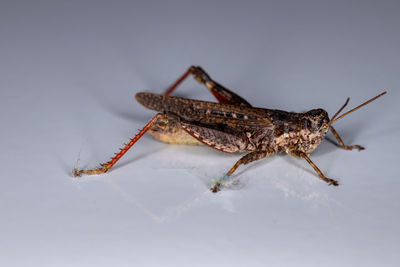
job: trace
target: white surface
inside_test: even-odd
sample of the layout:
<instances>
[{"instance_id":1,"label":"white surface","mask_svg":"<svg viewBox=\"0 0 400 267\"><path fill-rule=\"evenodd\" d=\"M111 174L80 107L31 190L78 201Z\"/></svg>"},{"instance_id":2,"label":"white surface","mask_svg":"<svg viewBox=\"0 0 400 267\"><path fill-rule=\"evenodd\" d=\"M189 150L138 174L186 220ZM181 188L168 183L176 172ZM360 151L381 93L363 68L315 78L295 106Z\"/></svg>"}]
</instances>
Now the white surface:
<instances>
[{"instance_id":1,"label":"white surface","mask_svg":"<svg viewBox=\"0 0 400 267\"><path fill-rule=\"evenodd\" d=\"M399 5L397 1L285 1L249 3L203 1L193 4L183 1L146 2L110 1L1 1L0 6L0 123L1 170L0 201L0 266L360 266L398 266L400 208L398 164L400 123L399 114ZM350 95L350 108L387 89L387 95L335 124L345 143L365 145L366 151L344 151L325 141L311 157L328 177L339 178L341 186L335 189L320 181L307 163L287 156L276 156L239 169L240 185L213 195L208 191L209 181L224 174L240 156L223 154L208 148L165 145L145 135L108 175L75 179L69 175L73 167L93 166L106 160L154 114L135 102L134 94L141 91L161 92L192 64L201 65L216 80L237 92L255 106L297 111L323 107L332 115ZM190 79L176 91L181 96L209 100L213 99L205 89Z\"/></svg>"}]
</instances>

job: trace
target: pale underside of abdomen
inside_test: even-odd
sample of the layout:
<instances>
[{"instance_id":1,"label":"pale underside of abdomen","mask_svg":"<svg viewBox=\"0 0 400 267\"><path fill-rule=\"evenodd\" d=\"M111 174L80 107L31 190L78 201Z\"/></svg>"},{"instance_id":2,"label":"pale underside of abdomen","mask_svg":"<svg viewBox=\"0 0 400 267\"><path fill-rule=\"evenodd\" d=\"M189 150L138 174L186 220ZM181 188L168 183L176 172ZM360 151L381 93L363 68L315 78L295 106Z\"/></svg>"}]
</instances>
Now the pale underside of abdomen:
<instances>
[{"instance_id":1,"label":"pale underside of abdomen","mask_svg":"<svg viewBox=\"0 0 400 267\"><path fill-rule=\"evenodd\" d=\"M168 122L159 120L154 125L148 132L156 139L163 142L171 144L194 145L202 145L202 143L193 137L189 134L176 123L172 123L170 119Z\"/></svg>"}]
</instances>

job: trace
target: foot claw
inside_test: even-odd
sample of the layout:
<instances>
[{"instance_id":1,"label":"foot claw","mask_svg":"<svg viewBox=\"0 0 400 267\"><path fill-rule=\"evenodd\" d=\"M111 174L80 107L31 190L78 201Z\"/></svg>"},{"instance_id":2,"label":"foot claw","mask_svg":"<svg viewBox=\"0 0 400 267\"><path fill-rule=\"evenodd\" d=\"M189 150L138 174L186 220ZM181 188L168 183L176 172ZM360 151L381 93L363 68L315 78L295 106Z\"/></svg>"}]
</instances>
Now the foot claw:
<instances>
[{"instance_id":1,"label":"foot claw","mask_svg":"<svg viewBox=\"0 0 400 267\"><path fill-rule=\"evenodd\" d=\"M353 148L355 148L359 150L360 151L366 149L362 146L358 145L354 145Z\"/></svg>"},{"instance_id":2,"label":"foot claw","mask_svg":"<svg viewBox=\"0 0 400 267\"><path fill-rule=\"evenodd\" d=\"M218 183L216 184L212 187L210 188L211 192L216 193L220 191L220 184Z\"/></svg>"},{"instance_id":3,"label":"foot claw","mask_svg":"<svg viewBox=\"0 0 400 267\"><path fill-rule=\"evenodd\" d=\"M72 171L73 178L74 176L76 178L81 177L82 173L82 170L78 170L77 168L74 168Z\"/></svg>"},{"instance_id":4,"label":"foot claw","mask_svg":"<svg viewBox=\"0 0 400 267\"><path fill-rule=\"evenodd\" d=\"M80 169L75 168L72 170L72 174L75 178L80 177L84 174L89 175L97 175L106 173L109 169L110 168L106 165L108 164L104 164L103 167L92 169L84 169L78 170Z\"/></svg>"},{"instance_id":5,"label":"foot claw","mask_svg":"<svg viewBox=\"0 0 400 267\"><path fill-rule=\"evenodd\" d=\"M221 187L230 185L232 182L232 180L230 176L226 175L225 176L221 178L213 179L211 183L213 184L213 185L210 190L214 193L220 191Z\"/></svg>"},{"instance_id":6,"label":"foot claw","mask_svg":"<svg viewBox=\"0 0 400 267\"><path fill-rule=\"evenodd\" d=\"M338 181L334 180L335 179L326 178L326 182L327 181L329 185L338 186L339 185Z\"/></svg>"},{"instance_id":7,"label":"foot claw","mask_svg":"<svg viewBox=\"0 0 400 267\"><path fill-rule=\"evenodd\" d=\"M362 146L360 145L352 145L350 146L345 146L344 148L348 150L358 149L360 151L366 149Z\"/></svg>"}]
</instances>

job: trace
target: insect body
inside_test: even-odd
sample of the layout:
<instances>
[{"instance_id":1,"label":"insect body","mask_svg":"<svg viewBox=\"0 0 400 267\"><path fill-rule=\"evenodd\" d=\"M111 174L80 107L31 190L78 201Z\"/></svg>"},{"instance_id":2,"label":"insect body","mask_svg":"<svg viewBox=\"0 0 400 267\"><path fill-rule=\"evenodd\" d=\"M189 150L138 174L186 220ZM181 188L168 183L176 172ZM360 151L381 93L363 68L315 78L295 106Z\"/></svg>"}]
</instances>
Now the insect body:
<instances>
[{"instance_id":1,"label":"insect body","mask_svg":"<svg viewBox=\"0 0 400 267\"><path fill-rule=\"evenodd\" d=\"M356 148L360 150L365 149L358 145L346 146L332 125L332 123L381 96L384 92L359 106L339 116L339 114L347 104L349 99L330 120L327 112L322 109L315 109L302 113L298 113L252 107L246 100L215 82L199 67L192 66L177 82L170 87L164 95L144 92L138 93L136 97L137 101L146 107L159 112L153 118L128 144L108 162L104 164L99 168L87 170L73 170L73 176L79 176L83 174L98 174L107 172L132 145L147 131L157 139L164 142L178 144L188 144L192 145L203 144L226 153L248 153L239 160L234 165L223 178L216 180L212 189L213 193L219 191L220 187L228 184L232 181L230 177L241 164L246 164L275 154L284 152L292 156L303 158L315 169L321 179L332 185L338 186L338 181L326 177L311 160L309 156L320 144L330 129L342 148L349 150ZM216 97L219 103L169 96L172 92L190 73L196 80L205 85Z\"/></svg>"}]
</instances>

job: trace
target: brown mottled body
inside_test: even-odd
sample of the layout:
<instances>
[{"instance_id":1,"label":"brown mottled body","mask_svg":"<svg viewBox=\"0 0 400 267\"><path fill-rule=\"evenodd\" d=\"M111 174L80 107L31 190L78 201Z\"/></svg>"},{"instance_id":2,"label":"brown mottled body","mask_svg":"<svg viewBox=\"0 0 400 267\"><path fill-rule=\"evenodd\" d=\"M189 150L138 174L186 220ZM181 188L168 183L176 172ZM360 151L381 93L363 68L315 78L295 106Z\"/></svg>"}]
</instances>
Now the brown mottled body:
<instances>
[{"instance_id":1,"label":"brown mottled body","mask_svg":"<svg viewBox=\"0 0 400 267\"><path fill-rule=\"evenodd\" d=\"M321 109L312 110L305 113L298 113L275 110L210 102L143 92L136 95L136 100L147 108L163 113L165 118L163 131L156 136L160 140L174 140L174 143L189 144L190 137L184 135L184 131L197 140L215 149L228 153L238 153L251 152L238 161L226 175L230 177L240 164L245 164L278 153L285 152L290 155L302 157L308 156L322 141L327 132L329 127L322 128L322 124L326 126L329 121L327 112ZM320 178L327 181L332 180L324 176ZM157 123L151 131L156 127L160 130ZM186 136L180 139L175 136ZM337 181L330 183L336 185Z\"/></svg>"},{"instance_id":2,"label":"brown mottled body","mask_svg":"<svg viewBox=\"0 0 400 267\"><path fill-rule=\"evenodd\" d=\"M168 122L164 121L156 124L151 131L158 132L162 129L162 133L158 134L157 138L163 141L161 136L168 136L180 143L178 138L173 138L174 135L184 135L182 129L197 140L201 136L201 142L227 153L246 152L261 150L267 150L275 153L299 150L309 154L321 143L329 128L323 131L315 132L311 130L318 127L317 123L328 123L328 114L322 109L314 110L304 113L297 113L266 109L215 103L203 101L143 92L136 95L137 101L148 108L165 114L165 118ZM224 143L219 143L217 139L224 139ZM164 127L158 127L164 123Z\"/></svg>"},{"instance_id":3,"label":"brown mottled body","mask_svg":"<svg viewBox=\"0 0 400 267\"><path fill-rule=\"evenodd\" d=\"M136 100L145 107L159 112L124 148L100 168L87 170L80 170L74 169L73 173L75 177L84 174L97 174L107 172L138 139L147 131L157 139L166 143L195 145L203 144L226 153L246 153L227 173L223 178L217 180L211 191L218 192L221 185L228 185L231 181L230 177L241 164L246 164L275 154L284 152L292 156L303 158L312 166L322 180L336 186L338 182L325 176L309 157L309 156L321 143L330 129L342 148L349 150L356 148L360 150L365 149L358 145L346 146L331 124L344 116L369 103L387 92L384 92L359 106L339 116L339 114L347 104L349 99L330 120L327 112L322 109L315 109L302 113L287 112L285 111L252 107L246 100L211 79L209 75L200 67L191 66L163 95L145 92L136 94ZM173 91L188 75L193 75L198 82L205 85L217 99L219 103L169 96Z\"/></svg>"}]
</instances>

